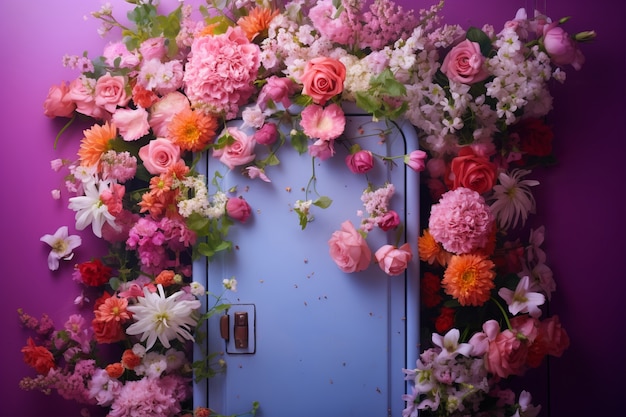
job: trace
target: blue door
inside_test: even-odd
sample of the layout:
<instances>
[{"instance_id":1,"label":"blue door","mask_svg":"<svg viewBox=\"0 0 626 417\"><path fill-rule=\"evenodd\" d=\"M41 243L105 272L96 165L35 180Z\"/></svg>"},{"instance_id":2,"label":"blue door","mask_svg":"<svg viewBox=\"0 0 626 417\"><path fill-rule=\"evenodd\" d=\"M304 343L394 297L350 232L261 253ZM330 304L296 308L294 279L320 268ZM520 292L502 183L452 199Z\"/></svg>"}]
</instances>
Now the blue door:
<instances>
[{"instance_id":1,"label":"blue door","mask_svg":"<svg viewBox=\"0 0 626 417\"><path fill-rule=\"evenodd\" d=\"M378 159L374 170L365 175L351 174L343 161L349 150L336 144L337 155L320 162L287 146L280 151L280 164L266 169L271 182L244 177L239 170L230 171L216 159L208 156L202 162L209 178L217 170L223 173L221 190L235 189L252 206L253 214L247 222L231 228L230 237L235 246L234 250L221 254L208 263L203 260L194 265L194 279L203 283L212 292L221 294L222 280L234 277L239 281L237 291L229 294L228 319L213 317L208 324L208 350L220 353L227 366L225 373L195 386L195 401L226 415L248 411L253 401L260 402L258 417L297 417L399 416L405 405L401 398L406 389L402 368L413 368L418 355L419 311L417 239L418 235L418 175L397 158L394 164L384 164ZM390 205L400 216L403 226L398 245L409 242L414 256L405 274L389 277L374 263L365 272L343 273L329 256L328 239L348 219L358 228L360 220L356 212L363 209L361 195L369 182L377 188L390 181L396 188ZM370 115L352 114L347 119L346 138L378 155L399 156L417 148L417 137L413 126L408 123L373 122ZM293 209L295 201L304 198L304 188L310 180L313 168L317 179L317 191L333 200L327 209L313 208L314 220L303 230ZM376 228L366 239L373 253L382 245L397 242L398 231L385 232ZM220 320L228 321L228 340L220 336ZM388 129L384 138L379 134Z\"/></svg>"}]
</instances>

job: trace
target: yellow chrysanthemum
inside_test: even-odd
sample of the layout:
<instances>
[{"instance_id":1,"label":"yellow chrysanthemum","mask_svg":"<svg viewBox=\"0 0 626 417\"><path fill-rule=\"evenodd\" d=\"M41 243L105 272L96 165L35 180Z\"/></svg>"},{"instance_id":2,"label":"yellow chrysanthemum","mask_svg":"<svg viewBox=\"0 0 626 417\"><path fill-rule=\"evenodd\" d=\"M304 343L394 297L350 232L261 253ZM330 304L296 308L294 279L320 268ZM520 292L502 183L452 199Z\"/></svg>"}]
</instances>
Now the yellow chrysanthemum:
<instances>
[{"instance_id":1,"label":"yellow chrysanthemum","mask_svg":"<svg viewBox=\"0 0 626 417\"><path fill-rule=\"evenodd\" d=\"M495 275L493 262L478 255L469 254L451 256L442 281L442 285L446 293L457 299L462 306L481 306L490 298L491 292L495 285L494 282Z\"/></svg>"},{"instance_id":2,"label":"yellow chrysanthemum","mask_svg":"<svg viewBox=\"0 0 626 417\"><path fill-rule=\"evenodd\" d=\"M98 164L102 155L106 152L111 149L111 140L115 139L117 135L117 128L113 123L105 122L105 125L95 125L83 132L84 136L81 142L78 154L81 165L90 167Z\"/></svg>"},{"instance_id":3,"label":"yellow chrysanthemum","mask_svg":"<svg viewBox=\"0 0 626 417\"><path fill-rule=\"evenodd\" d=\"M259 7L255 7L247 16L242 17L237 21L237 25L243 29L247 37L252 42L257 36L266 37L270 22L273 18L279 14L278 10L273 11L269 9Z\"/></svg>"},{"instance_id":4,"label":"yellow chrysanthemum","mask_svg":"<svg viewBox=\"0 0 626 417\"><path fill-rule=\"evenodd\" d=\"M169 129L170 139L183 150L195 152L202 151L206 145L210 143L215 137L218 126L218 122L215 118L200 111L196 111L189 109L185 109L174 116L169 125Z\"/></svg>"}]
</instances>

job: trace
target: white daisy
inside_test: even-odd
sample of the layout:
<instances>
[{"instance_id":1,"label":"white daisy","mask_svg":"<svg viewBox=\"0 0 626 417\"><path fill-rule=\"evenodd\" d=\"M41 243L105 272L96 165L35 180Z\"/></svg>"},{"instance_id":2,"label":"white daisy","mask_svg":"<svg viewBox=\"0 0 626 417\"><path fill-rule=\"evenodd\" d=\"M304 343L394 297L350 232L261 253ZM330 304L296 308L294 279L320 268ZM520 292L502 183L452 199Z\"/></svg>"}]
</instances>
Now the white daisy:
<instances>
[{"instance_id":1,"label":"white daisy","mask_svg":"<svg viewBox=\"0 0 626 417\"><path fill-rule=\"evenodd\" d=\"M195 341L190 329L197 324L196 310L202 305L199 300L178 299L187 293L179 291L166 298L162 284L157 285L158 292L151 293L148 287L144 287L144 296L137 299L138 304L127 307L133 314L134 323L125 330L128 335L141 335L141 342L147 340L146 348L150 349L158 339L165 348L170 348L170 340L177 339Z\"/></svg>"},{"instance_id":2,"label":"white daisy","mask_svg":"<svg viewBox=\"0 0 626 417\"><path fill-rule=\"evenodd\" d=\"M493 201L491 209L500 227L506 229L516 227L519 222L523 226L527 218L529 213L534 213L536 204L535 199L531 192L530 187L538 185L540 181L532 180L522 180L523 177L531 172L531 170L513 169L508 176L505 172L499 174L499 183L493 187L494 195L488 200Z\"/></svg>"}]
</instances>

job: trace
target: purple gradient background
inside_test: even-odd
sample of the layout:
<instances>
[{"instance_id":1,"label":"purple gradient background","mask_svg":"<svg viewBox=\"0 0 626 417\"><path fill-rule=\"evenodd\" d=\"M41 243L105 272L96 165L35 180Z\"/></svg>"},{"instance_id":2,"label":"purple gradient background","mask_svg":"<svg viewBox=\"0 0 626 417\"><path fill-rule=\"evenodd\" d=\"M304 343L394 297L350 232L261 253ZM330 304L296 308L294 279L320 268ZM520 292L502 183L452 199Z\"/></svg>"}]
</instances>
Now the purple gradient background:
<instances>
[{"instance_id":1,"label":"purple gradient background","mask_svg":"<svg viewBox=\"0 0 626 417\"><path fill-rule=\"evenodd\" d=\"M545 247L558 287L549 307L551 313L559 315L571 338L571 348L563 355L521 381L544 406L541 416L613 415L624 409L625 336L626 248L626 165L623 161L626 150L625 120L626 74L626 9L624 1L608 0L601 2L558 0L543 1L449 0L443 10L448 22L479 26L491 22L497 29L522 6L532 9L536 4L551 17L573 16L566 28L571 33L595 28L599 36L595 43L582 46L588 61L581 72L569 70L567 84L554 86L555 109L548 119L556 132L555 150L560 164L537 174L542 184L535 189L539 214L531 219L533 226L546 225ZM75 233L73 214L64 204L50 198L50 190L62 187L62 179L49 168L50 159L74 157L83 126L63 136L56 151L52 145L63 122L44 118L41 105L50 86L75 77L76 73L61 67L61 57L65 54L99 53L106 41L97 35L97 21L82 18L100 7L103 1L59 0L44 2L8 1L0 2L0 38L4 40L2 73L5 83L0 121L6 153L0 168L7 189L2 198L2 252L4 300L0 304L3 327L0 417L79 416L80 407L57 397L19 390L18 381L33 372L23 363L20 351L28 335L18 324L16 310L21 307L35 317L48 312L58 325L78 310L72 303L79 287L71 280L71 262L63 263L59 271L51 273L46 266L47 247L38 238L66 224ZM73 261L80 262L106 250L96 239L85 239ZM430 2L398 1L408 8L426 7ZM113 0L114 10L130 7L120 0ZM172 7L174 0L161 0Z\"/></svg>"}]
</instances>

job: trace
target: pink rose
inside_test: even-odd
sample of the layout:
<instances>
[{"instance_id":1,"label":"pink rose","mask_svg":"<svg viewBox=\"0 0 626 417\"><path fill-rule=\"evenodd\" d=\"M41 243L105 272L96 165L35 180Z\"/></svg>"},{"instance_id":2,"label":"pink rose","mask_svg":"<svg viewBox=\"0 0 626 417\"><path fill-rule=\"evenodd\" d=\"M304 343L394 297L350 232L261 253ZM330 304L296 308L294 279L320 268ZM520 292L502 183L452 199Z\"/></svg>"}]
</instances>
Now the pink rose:
<instances>
[{"instance_id":1,"label":"pink rose","mask_svg":"<svg viewBox=\"0 0 626 417\"><path fill-rule=\"evenodd\" d=\"M150 110L149 124L157 137L166 137L169 133L168 129L171 118L183 110L191 107L189 101L185 95L177 91L166 94L166 95L157 102L153 104Z\"/></svg>"},{"instance_id":2,"label":"pink rose","mask_svg":"<svg viewBox=\"0 0 626 417\"><path fill-rule=\"evenodd\" d=\"M507 378L511 375L522 375L528 352L528 345L517 337L516 333L508 329L501 332L499 324L494 320L489 320L483 324L483 330L487 336L488 344L488 348L484 358L486 368L490 372L502 378Z\"/></svg>"},{"instance_id":3,"label":"pink rose","mask_svg":"<svg viewBox=\"0 0 626 417\"><path fill-rule=\"evenodd\" d=\"M580 70L585 59L582 53L579 49L575 40L566 32L560 27L558 22L553 22L543 27L543 44L546 51L554 64L559 66L572 65L576 70Z\"/></svg>"},{"instance_id":4,"label":"pink rose","mask_svg":"<svg viewBox=\"0 0 626 417\"><path fill-rule=\"evenodd\" d=\"M278 130L276 124L269 122L263 125L254 135L254 140L261 145L265 145L269 146L273 144L276 140L278 136Z\"/></svg>"},{"instance_id":5,"label":"pink rose","mask_svg":"<svg viewBox=\"0 0 626 417\"><path fill-rule=\"evenodd\" d=\"M148 112L140 107L136 109L130 109L122 108L117 110L112 116L112 120L119 130L120 134L125 141L134 141L149 133L150 127L148 121Z\"/></svg>"},{"instance_id":6,"label":"pink rose","mask_svg":"<svg viewBox=\"0 0 626 417\"><path fill-rule=\"evenodd\" d=\"M485 58L481 53L479 44L466 39L454 47L445 57L440 70L452 81L465 84L472 84L486 79L489 75L484 66Z\"/></svg>"},{"instance_id":7,"label":"pink rose","mask_svg":"<svg viewBox=\"0 0 626 417\"><path fill-rule=\"evenodd\" d=\"M291 106L290 96L294 94L297 88L296 84L292 79L285 77L271 76L267 81L267 82L262 88L257 101L260 108L264 111L267 109L269 100L270 100L274 103L279 103L286 109Z\"/></svg>"},{"instance_id":8,"label":"pink rose","mask_svg":"<svg viewBox=\"0 0 626 417\"><path fill-rule=\"evenodd\" d=\"M158 37L152 38L146 40L142 42L139 48L139 51L144 61L148 61L152 59L156 59L160 60L165 56L167 52L167 48L165 44L165 38L162 36Z\"/></svg>"},{"instance_id":9,"label":"pink rose","mask_svg":"<svg viewBox=\"0 0 626 417\"><path fill-rule=\"evenodd\" d=\"M301 80L303 87L302 93L311 97L315 103L323 106L330 98L342 93L346 74L346 69L344 64L335 59L324 57L318 57L307 62Z\"/></svg>"},{"instance_id":10,"label":"pink rose","mask_svg":"<svg viewBox=\"0 0 626 417\"><path fill-rule=\"evenodd\" d=\"M402 274L408 266L408 264L412 259L412 253L410 244L406 243L397 249L395 246L387 244L378 249L374 255L375 260L379 265L380 268L387 274L391 276L396 276Z\"/></svg>"},{"instance_id":11,"label":"pink rose","mask_svg":"<svg viewBox=\"0 0 626 417\"><path fill-rule=\"evenodd\" d=\"M106 120L110 119L110 113L107 113L104 108L96 105L94 96L91 91L92 86L87 87L85 84L89 83L93 81L85 77L79 77L71 82L69 86L70 90L68 94L70 99L76 104L76 111L82 114L95 118L95 119Z\"/></svg>"},{"instance_id":12,"label":"pink rose","mask_svg":"<svg viewBox=\"0 0 626 417\"><path fill-rule=\"evenodd\" d=\"M44 115L50 118L59 117L63 117L70 118L76 109L76 105L72 100L69 94L69 85L64 82L60 85L50 87L48 94L44 102Z\"/></svg>"},{"instance_id":13,"label":"pink rose","mask_svg":"<svg viewBox=\"0 0 626 417\"><path fill-rule=\"evenodd\" d=\"M414 150L409 154L404 156L404 163L412 169L413 171L418 172L425 170L425 161L427 157L426 152L419 150Z\"/></svg>"},{"instance_id":14,"label":"pink rose","mask_svg":"<svg viewBox=\"0 0 626 417\"><path fill-rule=\"evenodd\" d=\"M254 153L255 142L252 136L248 136L242 131L234 127L230 127L226 129L226 134L230 135L232 139L232 143L222 148L216 149L213 150L213 157L219 158L222 163L231 169L237 166L243 165L253 161L256 156Z\"/></svg>"},{"instance_id":15,"label":"pink rose","mask_svg":"<svg viewBox=\"0 0 626 417\"><path fill-rule=\"evenodd\" d=\"M125 80L123 76L111 76L109 72L99 78L96 83L95 90L95 104L103 108L110 113L114 113L117 107L118 106L123 107L127 105L131 97L126 93L125 84Z\"/></svg>"},{"instance_id":16,"label":"pink rose","mask_svg":"<svg viewBox=\"0 0 626 417\"><path fill-rule=\"evenodd\" d=\"M330 255L339 268L344 272L349 273L361 271L367 269L371 261L371 252L364 238L355 228L348 219L341 224L341 230L334 232L328 242L330 249Z\"/></svg>"},{"instance_id":17,"label":"pink rose","mask_svg":"<svg viewBox=\"0 0 626 417\"><path fill-rule=\"evenodd\" d=\"M320 139L308 146L308 151L311 156L320 160L326 160L332 157L335 153L334 144L334 140L327 141Z\"/></svg>"},{"instance_id":18,"label":"pink rose","mask_svg":"<svg viewBox=\"0 0 626 417\"><path fill-rule=\"evenodd\" d=\"M226 205L226 211L229 217L235 220L239 221L243 223L250 217L251 213L251 207L243 197L236 198L228 198Z\"/></svg>"},{"instance_id":19,"label":"pink rose","mask_svg":"<svg viewBox=\"0 0 626 417\"><path fill-rule=\"evenodd\" d=\"M352 154L347 155L345 159L346 164L352 173L361 174L368 172L374 167L374 161L373 156L371 152L366 150L359 150Z\"/></svg>"},{"instance_id":20,"label":"pink rose","mask_svg":"<svg viewBox=\"0 0 626 417\"><path fill-rule=\"evenodd\" d=\"M153 175L159 175L167 171L168 169L179 161L181 153L180 148L169 140L164 138L157 138L139 149L139 155L149 173Z\"/></svg>"},{"instance_id":21,"label":"pink rose","mask_svg":"<svg viewBox=\"0 0 626 417\"><path fill-rule=\"evenodd\" d=\"M381 217L378 223L378 227L384 231L388 231L396 228L400 224L400 220L399 216L397 212L393 210L389 210Z\"/></svg>"}]
</instances>

